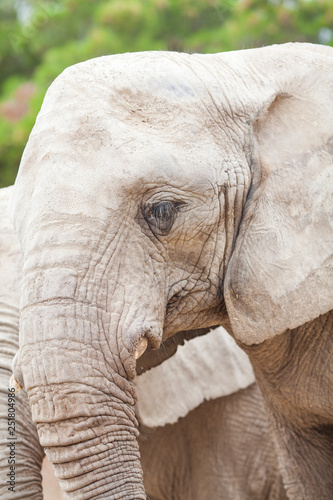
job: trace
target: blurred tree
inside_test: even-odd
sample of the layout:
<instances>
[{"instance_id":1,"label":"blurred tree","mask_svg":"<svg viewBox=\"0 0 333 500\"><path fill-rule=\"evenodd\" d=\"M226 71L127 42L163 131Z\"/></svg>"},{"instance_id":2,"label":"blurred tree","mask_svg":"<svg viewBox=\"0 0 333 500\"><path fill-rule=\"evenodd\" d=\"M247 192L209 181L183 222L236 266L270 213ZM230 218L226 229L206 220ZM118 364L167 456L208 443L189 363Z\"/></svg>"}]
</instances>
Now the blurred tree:
<instances>
[{"instance_id":1,"label":"blurred tree","mask_svg":"<svg viewBox=\"0 0 333 500\"><path fill-rule=\"evenodd\" d=\"M289 41L305 41L328 44L333 43L333 0L195 0L84 0L2 0L0 6L0 64L0 186L9 185L14 181L22 152L42 102L46 90L52 81L65 67L93 57L120 52L151 50L172 50L194 52L215 52L253 47Z\"/></svg>"}]
</instances>

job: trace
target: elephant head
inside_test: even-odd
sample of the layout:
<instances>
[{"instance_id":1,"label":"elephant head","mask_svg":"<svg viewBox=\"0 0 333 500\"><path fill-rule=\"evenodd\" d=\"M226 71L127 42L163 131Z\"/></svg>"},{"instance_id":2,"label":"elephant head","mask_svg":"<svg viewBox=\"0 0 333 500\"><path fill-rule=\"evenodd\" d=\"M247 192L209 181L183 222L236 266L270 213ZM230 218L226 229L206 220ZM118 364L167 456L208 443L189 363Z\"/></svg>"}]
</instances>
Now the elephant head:
<instances>
[{"instance_id":1,"label":"elephant head","mask_svg":"<svg viewBox=\"0 0 333 500\"><path fill-rule=\"evenodd\" d=\"M198 462L197 455L204 441L208 450L210 446L204 434L202 420L191 417L191 411L200 406L199 411L205 421L211 410L206 401L215 400L213 406L223 413L223 426L218 418L212 423L214 430L206 428L206 432L219 437L219 445L205 454L207 469L210 462L228 463L228 473L221 475L217 469L214 478L207 476L206 469L200 466L194 470L188 478L198 498L202 499L202 489L206 490L205 497L210 498L209 489L227 495L236 488L241 490L246 482L246 491L251 491L254 486L257 493L279 487L280 477L277 471L274 450L266 452L268 436L267 420L258 391L255 387L253 370L247 356L223 328L219 327L210 332L186 343L167 362L135 378L138 400L136 409L141 431L146 435L141 441L140 452L142 465L149 461L150 474L143 481L148 492L157 487L167 491L176 491L182 481L175 472L173 482L169 481L170 474L178 469L177 462L179 455L185 451L184 444L188 438L196 444L191 453L186 452L188 463ZM36 426L33 424L26 391L20 391L20 386L14 382L15 388L8 389L8 383L11 376L11 361L18 349L19 335L19 301L22 266L22 258L18 240L7 214L8 203L13 187L0 189L0 362L0 498L29 498L49 500L59 500L64 498L50 464L46 458L39 442ZM262 442L260 462L266 466L268 479L260 480L248 473L235 485L234 480L229 480L230 468L244 471L244 462L253 469L251 456L253 447ZM174 352L185 333L179 332L171 349L167 341L163 346L163 356L155 350L155 356L144 356L137 368L137 373L159 363ZM229 456L224 449L237 438L238 431L233 420L240 423L243 430L242 435L249 434L245 453ZM169 446L174 446L168 438L171 432L181 442L167 466L156 459L169 451ZM254 418L244 418L241 422L231 414L234 405L237 410L240 404L244 416L250 411L254 413ZM201 435L201 444L197 438L198 431ZM197 331L190 336L202 333ZM237 392L234 398L229 395ZM258 453L255 459L258 464ZM155 465L152 471L151 462Z\"/></svg>"},{"instance_id":2,"label":"elephant head","mask_svg":"<svg viewBox=\"0 0 333 500\"><path fill-rule=\"evenodd\" d=\"M332 310L332 298L332 206L328 206L332 183L332 49L302 45L289 45L212 55L195 55L153 52L102 57L70 67L59 76L49 89L23 155L11 206L12 216L24 254L20 326L20 350L14 361L14 377L26 388L39 437L69 498L145 498L137 439L137 422L134 414L136 359L147 348L156 348L176 333L223 324L243 346L262 345Z\"/></svg>"}]
</instances>

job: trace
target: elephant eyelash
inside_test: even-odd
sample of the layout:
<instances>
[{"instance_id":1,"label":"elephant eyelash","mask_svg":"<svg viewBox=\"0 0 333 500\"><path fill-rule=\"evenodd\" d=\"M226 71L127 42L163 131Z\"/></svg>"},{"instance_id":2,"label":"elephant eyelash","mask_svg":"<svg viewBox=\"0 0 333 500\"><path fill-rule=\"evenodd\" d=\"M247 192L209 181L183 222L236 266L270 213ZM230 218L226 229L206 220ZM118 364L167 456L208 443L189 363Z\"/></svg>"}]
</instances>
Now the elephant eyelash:
<instances>
[{"instance_id":1,"label":"elephant eyelash","mask_svg":"<svg viewBox=\"0 0 333 500\"><path fill-rule=\"evenodd\" d=\"M164 235L168 234L171 230L173 226L176 219L177 214L180 208L185 204L181 202L169 201L163 201L150 206L146 210L144 215L147 222L151 230L157 235Z\"/></svg>"}]
</instances>

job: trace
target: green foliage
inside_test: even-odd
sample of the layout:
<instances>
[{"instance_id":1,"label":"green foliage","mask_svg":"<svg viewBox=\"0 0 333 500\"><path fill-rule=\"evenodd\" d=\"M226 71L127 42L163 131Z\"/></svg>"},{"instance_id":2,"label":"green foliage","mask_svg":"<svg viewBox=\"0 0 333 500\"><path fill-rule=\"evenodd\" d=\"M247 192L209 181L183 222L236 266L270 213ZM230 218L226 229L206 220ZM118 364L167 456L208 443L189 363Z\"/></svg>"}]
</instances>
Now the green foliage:
<instances>
[{"instance_id":1,"label":"green foliage","mask_svg":"<svg viewBox=\"0 0 333 500\"><path fill-rule=\"evenodd\" d=\"M48 86L59 73L68 66L90 58L113 53L150 50L172 50L194 52L215 52L254 47L289 41L307 41L317 43L333 43L333 5L332 0L119 0L2 0L0 7L0 35L2 42L0 46L0 186L11 184L15 178L21 155Z\"/></svg>"}]
</instances>

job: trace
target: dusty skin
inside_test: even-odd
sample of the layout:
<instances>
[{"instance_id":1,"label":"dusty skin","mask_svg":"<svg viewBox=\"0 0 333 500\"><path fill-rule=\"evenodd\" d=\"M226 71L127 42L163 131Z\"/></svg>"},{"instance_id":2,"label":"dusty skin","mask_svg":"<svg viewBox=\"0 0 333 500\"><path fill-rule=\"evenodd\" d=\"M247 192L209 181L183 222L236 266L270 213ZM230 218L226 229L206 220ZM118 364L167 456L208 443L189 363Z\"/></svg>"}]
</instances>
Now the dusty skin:
<instances>
[{"instance_id":1,"label":"dusty skin","mask_svg":"<svg viewBox=\"0 0 333 500\"><path fill-rule=\"evenodd\" d=\"M213 492L224 498L269 498L273 500L285 499L283 488L263 402L256 385L250 362L226 331L219 327L182 345L168 359L169 343L165 344L160 354L164 364L156 363L158 352L141 360L139 372L143 373L135 379L138 397L136 412L140 425L140 437L139 441L142 465L145 472L144 485L149 498L160 500L173 498L183 500L210 500ZM0 393L1 398L6 397L12 357L18 344L18 293L21 276L21 255L16 235L7 216L7 206L12 188L0 189L0 304L1 349L0 364L4 376L1 380ZM44 457L42 464L42 483L39 472L43 451L37 439L36 429L32 421L26 393L12 375L9 383L16 391L17 411L25 404L25 413L18 413L16 433L18 438L17 444L15 492L10 492L10 498L29 498L49 500L65 498L49 461ZM8 469L6 415L1 412L0 471L0 498L8 498L6 479ZM237 445L238 435L242 435L241 447ZM27 452L22 457L22 450Z\"/></svg>"},{"instance_id":2,"label":"dusty skin","mask_svg":"<svg viewBox=\"0 0 333 500\"><path fill-rule=\"evenodd\" d=\"M68 498L84 500L92 497L146 500L140 456L136 410L136 354L143 343L154 349L181 332L223 325L248 355L266 405L271 435L285 489L290 500L331 499L333 488L332 409L333 249L332 158L333 102L332 48L307 44L290 44L210 55L149 52L101 57L68 68L50 85L22 158L9 210L23 251L22 284L20 296L20 346L13 363L14 378L25 389L40 441Z\"/></svg>"}]
</instances>

